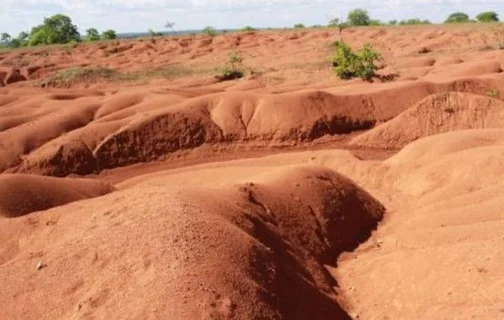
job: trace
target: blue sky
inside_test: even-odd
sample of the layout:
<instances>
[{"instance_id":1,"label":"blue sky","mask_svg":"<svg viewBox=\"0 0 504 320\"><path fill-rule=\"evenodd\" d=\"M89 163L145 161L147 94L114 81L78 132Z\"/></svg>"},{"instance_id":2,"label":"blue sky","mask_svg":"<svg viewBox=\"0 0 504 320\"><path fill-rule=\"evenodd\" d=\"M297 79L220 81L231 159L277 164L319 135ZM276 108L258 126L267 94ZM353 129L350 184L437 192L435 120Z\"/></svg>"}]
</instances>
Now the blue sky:
<instances>
[{"instance_id":1,"label":"blue sky","mask_svg":"<svg viewBox=\"0 0 504 320\"><path fill-rule=\"evenodd\" d=\"M332 17L344 18L349 10L358 7L368 10L371 16L381 20L402 19L416 17L428 19L435 22L441 22L450 12L463 11L473 16L482 11L490 10L498 12L504 21L504 0L300 0L0 0L2 7L0 14L0 32L8 32L15 35L24 30L28 31L33 26L41 23L44 17L59 13L69 15L78 26L81 32L90 27L95 27L101 30L110 28L122 32L144 32L149 29L162 30L166 21L175 21L175 29L201 29L208 25L221 29L242 27L246 25L257 27L286 27L299 22L307 25L324 24Z\"/></svg>"}]
</instances>

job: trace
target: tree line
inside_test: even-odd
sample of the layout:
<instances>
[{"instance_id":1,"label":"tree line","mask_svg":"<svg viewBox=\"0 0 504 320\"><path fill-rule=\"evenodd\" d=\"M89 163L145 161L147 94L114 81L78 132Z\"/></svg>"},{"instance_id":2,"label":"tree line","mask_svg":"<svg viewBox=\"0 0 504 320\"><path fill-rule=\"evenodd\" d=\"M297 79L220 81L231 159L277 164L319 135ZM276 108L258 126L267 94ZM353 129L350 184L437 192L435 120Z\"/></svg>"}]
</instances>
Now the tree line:
<instances>
[{"instance_id":1,"label":"tree line","mask_svg":"<svg viewBox=\"0 0 504 320\"><path fill-rule=\"evenodd\" d=\"M78 31L77 26L73 24L71 19L67 16L60 14L55 15L44 19L43 24L33 27L29 33L23 31L18 36L14 38L8 33L1 33L0 38L2 44L13 48L37 46L40 45L63 44L74 42L106 40L116 39L118 34L113 30L106 30L100 34L97 29L93 28L86 30L86 34L83 38Z\"/></svg>"},{"instance_id":2,"label":"tree line","mask_svg":"<svg viewBox=\"0 0 504 320\"><path fill-rule=\"evenodd\" d=\"M341 21L337 18L331 19L329 23L329 27L339 27L364 26L396 25L412 25L431 24L430 20L423 20L416 18L398 21L399 20L392 20L388 22L383 22L379 20L371 18L366 10L360 9L354 9L348 13L347 20L345 21ZM495 22L499 22L499 17L497 13L492 11L488 11L478 14L473 20L466 13L460 12L451 13L443 23L462 23L479 22L484 23Z\"/></svg>"},{"instance_id":3,"label":"tree line","mask_svg":"<svg viewBox=\"0 0 504 320\"><path fill-rule=\"evenodd\" d=\"M14 48L56 44L64 44L72 42L108 40L116 39L118 34L113 30L107 30L100 33L97 29L93 28L87 29L84 37L79 34L77 26L73 24L71 19L67 16L60 14L55 15L44 19L43 24L33 27L29 33L23 31L18 36L14 38L7 33L0 34L0 44L6 46ZM359 26L407 25L412 25L431 24L430 20L423 20L415 18L398 21L399 20L393 20L386 22L371 18L366 10L362 9L354 9L348 13L346 21L341 21L337 18L329 20L329 27L337 27L341 30L346 27ZM499 17L497 13L492 11L487 11L479 14L473 20L466 13L460 12L456 12L449 15L444 23L499 22ZM203 30L203 34L213 34L217 31L209 26ZM173 29L174 22L167 22L166 28ZM154 36L163 34L149 30L149 33ZM296 24L294 28L304 28L304 24ZM252 30L256 30L249 26L245 29Z\"/></svg>"}]
</instances>

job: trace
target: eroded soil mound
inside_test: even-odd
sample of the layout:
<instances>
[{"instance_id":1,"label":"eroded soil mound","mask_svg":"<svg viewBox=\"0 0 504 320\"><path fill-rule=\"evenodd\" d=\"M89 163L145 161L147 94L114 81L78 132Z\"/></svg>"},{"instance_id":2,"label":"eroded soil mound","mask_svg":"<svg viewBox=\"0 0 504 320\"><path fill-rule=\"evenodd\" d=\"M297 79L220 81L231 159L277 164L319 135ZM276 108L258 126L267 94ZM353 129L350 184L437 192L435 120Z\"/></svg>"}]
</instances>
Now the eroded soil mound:
<instances>
[{"instance_id":1,"label":"eroded soil mound","mask_svg":"<svg viewBox=\"0 0 504 320\"><path fill-rule=\"evenodd\" d=\"M7 217L18 217L32 212L45 210L54 207L63 205L70 202L102 196L114 190L114 187L98 181L86 179L64 179L31 175L11 174L5 174L0 176L0 216Z\"/></svg>"},{"instance_id":2,"label":"eroded soil mound","mask_svg":"<svg viewBox=\"0 0 504 320\"><path fill-rule=\"evenodd\" d=\"M154 318L170 315L171 319L217 318L222 319L305 319L310 316L322 319L350 319L338 304L334 290L335 283L323 266L334 261L340 252L354 247L369 236L384 213L384 207L349 180L327 169L316 167L270 170L265 176L212 188L209 183L193 185L189 182L172 184L169 179L157 179L99 198L73 204L13 220L0 220L0 226L7 231L0 236L4 249L1 256L3 293L0 298L6 318L15 319L22 313L24 319L83 317L103 318L112 315L123 319ZM37 284L32 290L24 290L24 284L36 278ZM20 302L28 299L33 302L34 308ZM37 261L43 261L44 268L37 270Z\"/></svg>"},{"instance_id":3,"label":"eroded soil mound","mask_svg":"<svg viewBox=\"0 0 504 320\"><path fill-rule=\"evenodd\" d=\"M268 93L228 91L210 92L200 89L172 89L164 87L138 88L109 93L94 90L58 91L51 93L34 89L8 90L2 96L3 104L0 110L0 170L4 171L58 176L98 173L105 169L153 161L190 152L197 156L199 147L244 149L286 147L310 142L323 137L339 136L372 128L377 123L387 121L419 103L399 119L376 129L380 134L386 126L402 125L403 129L389 129L404 137L398 137L391 133L389 137L378 136L380 143L356 143L374 147L398 147L421 136L452 130L499 126L497 97L491 99L486 96L487 92L501 83L495 76L471 79L456 79L443 82L417 82L398 84L377 84L355 92L342 92L334 89L318 90L310 89L276 94ZM453 91L472 92L480 97L449 92ZM403 124L412 122L411 117L418 119L411 129Z\"/></svg>"},{"instance_id":4,"label":"eroded soil mound","mask_svg":"<svg viewBox=\"0 0 504 320\"><path fill-rule=\"evenodd\" d=\"M499 26L492 24L368 28L324 29L227 34L214 37L195 36L79 44L71 48L60 47L0 52L0 121L0 314L7 319L338 319L501 319L503 278L502 209L504 134L503 127L504 51L499 49ZM375 82L338 80L331 72L332 42L341 39L355 48L369 41L384 55ZM228 59L229 50L239 50L247 75L239 80L217 82L214 74ZM88 175L90 180L51 178L25 174L58 176Z\"/></svg>"},{"instance_id":5,"label":"eroded soil mound","mask_svg":"<svg viewBox=\"0 0 504 320\"><path fill-rule=\"evenodd\" d=\"M504 284L504 274L500 265L504 257L502 232L503 224L502 206L504 202L502 177L504 173L504 131L500 129L459 131L425 138L409 145L397 155L382 163L363 163L343 170L386 204L391 213L372 240L355 252L342 258L334 274L337 279L341 279L342 290L348 299L347 310L363 319L408 319L420 316L426 319L501 319L503 306L500 289ZM366 305L379 306L383 300L398 302L391 305L369 309Z\"/></svg>"},{"instance_id":6,"label":"eroded soil mound","mask_svg":"<svg viewBox=\"0 0 504 320\"><path fill-rule=\"evenodd\" d=\"M407 110L392 120L365 133L354 139L350 144L379 148L389 148L400 149L411 142L423 137L453 131L469 129L504 128L504 102L493 98L462 93L440 93L428 97L413 107Z\"/></svg>"}]
</instances>

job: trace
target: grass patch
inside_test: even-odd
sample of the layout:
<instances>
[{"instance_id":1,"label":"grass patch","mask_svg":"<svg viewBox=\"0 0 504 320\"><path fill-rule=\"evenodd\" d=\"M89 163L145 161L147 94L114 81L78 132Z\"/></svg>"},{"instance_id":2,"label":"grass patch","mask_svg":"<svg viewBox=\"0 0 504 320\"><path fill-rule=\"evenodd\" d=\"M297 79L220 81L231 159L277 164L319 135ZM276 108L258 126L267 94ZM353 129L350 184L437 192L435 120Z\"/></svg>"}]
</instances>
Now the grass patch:
<instances>
[{"instance_id":1,"label":"grass patch","mask_svg":"<svg viewBox=\"0 0 504 320\"><path fill-rule=\"evenodd\" d=\"M131 80L135 80L166 79L175 79L183 77L193 76L200 75L208 75L212 74L212 69L204 69L190 68L185 66L179 65L172 65L163 67L132 72L125 73L123 75Z\"/></svg>"},{"instance_id":2,"label":"grass patch","mask_svg":"<svg viewBox=\"0 0 504 320\"><path fill-rule=\"evenodd\" d=\"M45 87L68 88L81 83L91 83L116 80L119 76L118 72L107 68L103 68L99 67L95 68L85 68L76 67L72 68L59 70L40 80L35 83L35 86L40 87Z\"/></svg>"},{"instance_id":3,"label":"grass patch","mask_svg":"<svg viewBox=\"0 0 504 320\"><path fill-rule=\"evenodd\" d=\"M122 72L102 67L74 67L57 71L38 81L33 85L39 87L69 88L76 85L109 82L120 82L143 83L153 79L174 79L188 76L210 74L211 70L194 69L178 65L172 65L158 68L136 71Z\"/></svg>"}]
</instances>

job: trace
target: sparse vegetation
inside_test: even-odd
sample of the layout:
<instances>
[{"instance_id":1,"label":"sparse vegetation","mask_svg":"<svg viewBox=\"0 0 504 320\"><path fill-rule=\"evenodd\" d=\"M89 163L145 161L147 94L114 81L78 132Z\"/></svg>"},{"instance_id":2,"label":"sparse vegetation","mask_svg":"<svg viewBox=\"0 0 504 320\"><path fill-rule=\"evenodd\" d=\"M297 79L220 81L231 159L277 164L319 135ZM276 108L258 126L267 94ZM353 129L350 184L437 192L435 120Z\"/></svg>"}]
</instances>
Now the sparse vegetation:
<instances>
[{"instance_id":1,"label":"sparse vegetation","mask_svg":"<svg viewBox=\"0 0 504 320\"><path fill-rule=\"evenodd\" d=\"M45 87L68 88L80 84L88 84L104 82L124 82L143 83L152 79L173 79L186 76L190 76L196 74L210 74L212 70L195 69L189 68L179 65L170 65L160 68L143 70L128 72L121 72L107 68L101 67L75 67L56 71L48 76L36 82L34 85L38 87Z\"/></svg>"},{"instance_id":2,"label":"sparse vegetation","mask_svg":"<svg viewBox=\"0 0 504 320\"><path fill-rule=\"evenodd\" d=\"M55 72L47 77L42 79L36 83L36 86L43 87L47 87L68 88L78 83L89 83L101 81L111 81L119 75L116 71L106 68L99 67L93 68L84 68L76 67L74 68L64 69Z\"/></svg>"},{"instance_id":3,"label":"sparse vegetation","mask_svg":"<svg viewBox=\"0 0 504 320\"><path fill-rule=\"evenodd\" d=\"M356 77L360 77L364 80L371 81L376 74L375 73L378 68L374 62L382 58L380 54L374 50L370 44L365 45L355 54L349 45L339 41L335 43L336 51L332 60L334 73L342 79L351 79Z\"/></svg>"},{"instance_id":4,"label":"sparse vegetation","mask_svg":"<svg viewBox=\"0 0 504 320\"><path fill-rule=\"evenodd\" d=\"M32 46L58 44L65 44L72 41L79 42L82 40L95 41L102 39L107 40L116 39L117 35L115 31L111 30L107 30L100 35L95 28L86 29L86 36L81 38L76 25L72 24L72 20L68 16L61 14L57 14L44 19L43 24L33 27L29 33L22 31L18 37L12 37L7 33L2 33L0 40L0 47L7 48L16 48L28 46ZM366 10L357 8L349 12L346 21L342 21L337 18L330 19L328 26L334 28L338 28L341 34L344 28L357 26L416 25L431 24L431 21L417 18L408 19L399 21L394 19L386 22L371 18ZM449 15L444 23L456 23L479 22L483 23L492 22L499 22L499 15L494 11L485 11L478 14L473 21L465 12L456 12ZM208 26L201 31L205 36L216 36L218 33L215 28ZM174 27L175 23L171 21L167 21L164 26L168 30L175 34ZM258 30L250 26L245 26L237 31L244 32L253 32ZM155 37L163 35L163 33L149 30L151 37ZM301 22L294 25L294 29L302 29L307 27ZM322 25L313 25L312 28L322 28ZM504 43L499 47L504 48Z\"/></svg>"},{"instance_id":5,"label":"sparse vegetation","mask_svg":"<svg viewBox=\"0 0 504 320\"><path fill-rule=\"evenodd\" d=\"M151 38L163 36L163 33L161 32L157 32L152 29L149 29L148 32Z\"/></svg>"},{"instance_id":6,"label":"sparse vegetation","mask_svg":"<svg viewBox=\"0 0 504 320\"><path fill-rule=\"evenodd\" d=\"M213 37L217 35L217 31L214 27L208 26L203 29L202 33L207 36Z\"/></svg>"},{"instance_id":7,"label":"sparse vegetation","mask_svg":"<svg viewBox=\"0 0 504 320\"><path fill-rule=\"evenodd\" d=\"M372 19L370 20L368 25L371 26L382 26L385 24L383 23L379 20L375 19Z\"/></svg>"},{"instance_id":8,"label":"sparse vegetation","mask_svg":"<svg viewBox=\"0 0 504 320\"><path fill-rule=\"evenodd\" d=\"M238 66L242 64L242 58L240 52L236 50L233 50L229 52L229 61L233 68L234 69Z\"/></svg>"},{"instance_id":9,"label":"sparse vegetation","mask_svg":"<svg viewBox=\"0 0 504 320\"><path fill-rule=\"evenodd\" d=\"M336 18L334 18L330 20L328 26L332 28L338 28L340 36L340 41L342 37L342 31L349 26L348 23L344 22L340 22L340 19Z\"/></svg>"},{"instance_id":10,"label":"sparse vegetation","mask_svg":"<svg viewBox=\"0 0 504 320\"><path fill-rule=\"evenodd\" d=\"M413 18L411 19L403 20L397 23L400 25L427 25L432 23L428 20L422 20L417 18Z\"/></svg>"},{"instance_id":11,"label":"sparse vegetation","mask_svg":"<svg viewBox=\"0 0 504 320\"><path fill-rule=\"evenodd\" d=\"M242 28L238 31L245 32L252 32L256 31L256 29L250 26L246 26Z\"/></svg>"}]
</instances>

